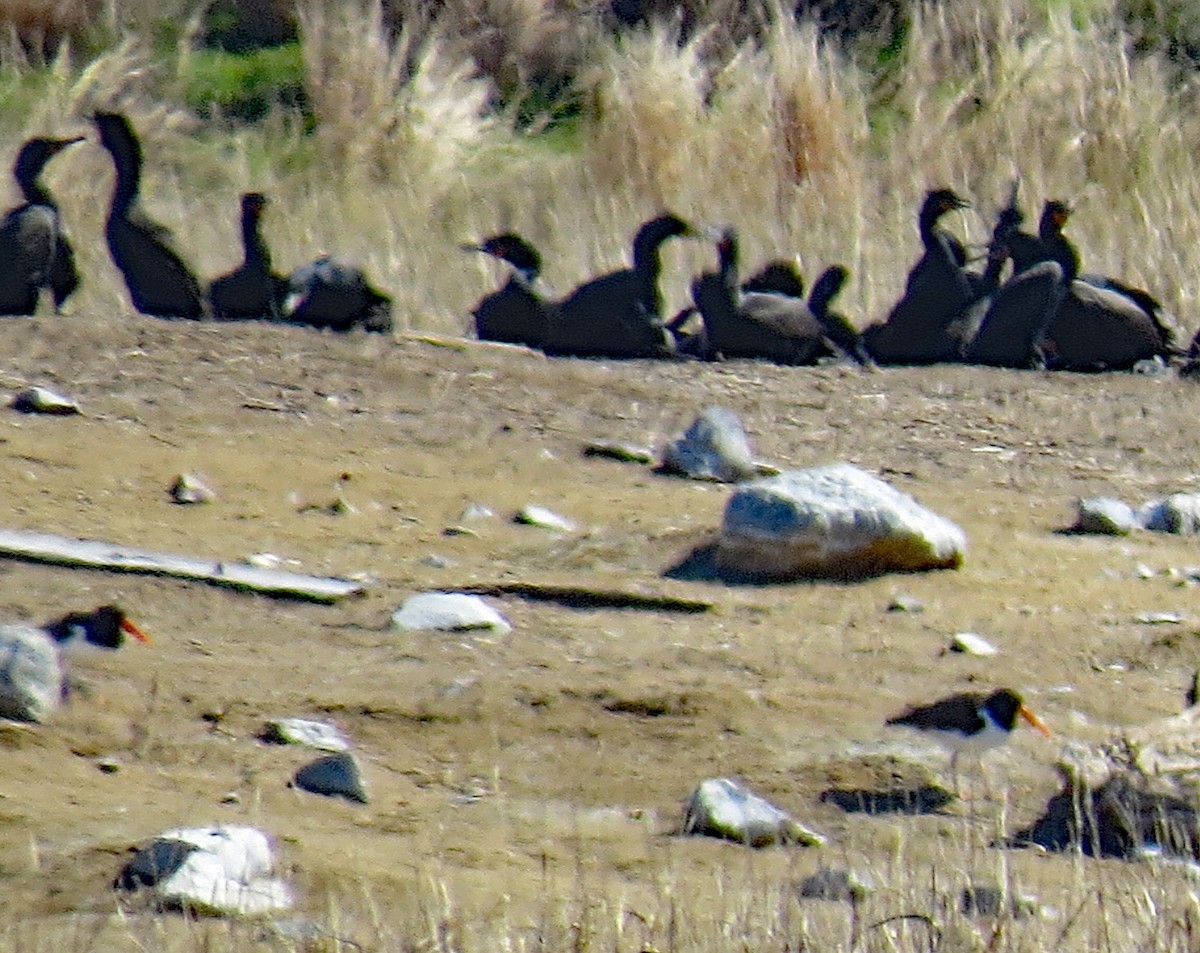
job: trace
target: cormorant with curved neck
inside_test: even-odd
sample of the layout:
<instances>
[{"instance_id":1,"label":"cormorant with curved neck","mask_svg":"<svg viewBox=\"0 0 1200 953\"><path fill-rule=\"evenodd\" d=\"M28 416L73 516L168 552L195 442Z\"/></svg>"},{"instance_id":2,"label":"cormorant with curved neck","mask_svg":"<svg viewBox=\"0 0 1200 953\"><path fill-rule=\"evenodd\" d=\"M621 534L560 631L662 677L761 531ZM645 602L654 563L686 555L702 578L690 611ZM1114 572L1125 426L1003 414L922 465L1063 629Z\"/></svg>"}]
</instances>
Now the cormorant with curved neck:
<instances>
[{"instance_id":1,"label":"cormorant with curved neck","mask_svg":"<svg viewBox=\"0 0 1200 953\"><path fill-rule=\"evenodd\" d=\"M106 236L113 261L124 276L134 307L141 313L161 317L201 319L206 313L199 282L172 247L170 232L147 217L140 206L140 180L143 158L140 142L127 118L119 113L97 112L93 118L102 146L110 153L116 172L114 190L106 227Z\"/></svg>"},{"instance_id":2,"label":"cormorant with curved neck","mask_svg":"<svg viewBox=\"0 0 1200 953\"><path fill-rule=\"evenodd\" d=\"M62 150L80 141L84 137L62 138L36 137L25 142L19 151L13 169L13 175L24 200L23 204L8 211L0 221L0 315L32 315L36 312L42 290L47 288L51 293L56 314L80 283L73 250L64 232L57 204L40 178L47 163Z\"/></svg>"},{"instance_id":3,"label":"cormorant with curved neck","mask_svg":"<svg viewBox=\"0 0 1200 953\"><path fill-rule=\"evenodd\" d=\"M662 243L673 237L693 237L697 234L689 224L673 214L665 214L644 222L634 238L632 267L600 276L576 288L556 307L543 350L549 354L588 357L638 358L670 356L672 350L662 317L662 297L659 288Z\"/></svg>"},{"instance_id":4,"label":"cormorant with curved neck","mask_svg":"<svg viewBox=\"0 0 1200 953\"><path fill-rule=\"evenodd\" d=\"M554 306L540 284L541 257L538 251L520 235L512 232L492 236L477 244L462 244L461 250L484 253L507 263L513 268L509 279L503 287L480 300L472 311L477 337L481 340L502 342L540 348L544 345Z\"/></svg>"},{"instance_id":5,"label":"cormorant with curved neck","mask_svg":"<svg viewBox=\"0 0 1200 953\"><path fill-rule=\"evenodd\" d=\"M837 265L824 272L814 286L808 302L800 298L772 292L745 292L738 285L738 243L735 230L728 226L720 234L717 244L719 271L701 275L693 284L693 299L704 321L709 355L765 359L788 365L813 365L818 359L843 353L860 362L867 360L856 332L845 319L829 310L829 306L847 278L847 269Z\"/></svg>"},{"instance_id":6,"label":"cormorant with curved neck","mask_svg":"<svg viewBox=\"0 0 1200 953\"><path fill-rule=\"evenodd\" d=\"M905 364L924 364L957 360L962 343L951 328L952 322L986 291L982 277L967 270L967 255L964 245L939 224L942 217L952 211L970 206L951 189L937 189L927 193L918 216L919 232L924 249L924 255L909 272L904 295L893 308L885 322L874 324L863 332L864 343L874 359L882 363Z\"/></svg>"},{"instance_id":7,"label":"cormorant with curved neck","mask_svg":"<svg viewBox=\"0 0 1200 953\"><path fill-rule=\"evenodd\" d=\"M270 251L261 233L261 218L269 202L262 192L247 192L242 195L240 203L240 222L244 254L242 265L237 269L214 280L209 287L208 296L213 316L219 320L254 319L278 320L287 290L285 278L272 272L272 260Z\"/></svg>"}]
</instances>

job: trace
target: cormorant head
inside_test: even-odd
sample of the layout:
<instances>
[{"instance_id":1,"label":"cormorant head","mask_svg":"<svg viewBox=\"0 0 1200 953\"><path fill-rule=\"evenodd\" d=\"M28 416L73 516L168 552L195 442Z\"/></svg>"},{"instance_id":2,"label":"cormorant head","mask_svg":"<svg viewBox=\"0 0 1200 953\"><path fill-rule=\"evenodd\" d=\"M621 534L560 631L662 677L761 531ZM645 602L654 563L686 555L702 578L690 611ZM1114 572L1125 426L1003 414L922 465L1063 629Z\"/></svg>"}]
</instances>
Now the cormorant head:
<instances>
[{"instance_id":1,"label":"cormorant head","mask_svg":"<svg viewBox=\"0 0 1200 953\"><path fill-rule=\"evenodd\" d=\"M950 189L938 189L928 192L922 208L922 218L934 220L951 211L970 207L969 203L963 199Z\"/></svg>"},{"instance_id":2,"label":"cormorant head","mask_svg":"<svg viewBox=\"0 0 1200 953\"><path fill-rule=\"evenodd\" d=\"M540 255L534 247L519 235L512 233L503 233L486 239L478 245L465 244L461 247L465 250L479 251L497 258L508 263L521 272L531 277L536 277L540 272L542 263Z\"/></svg>"},{"instance_id":3,"label":"cormorant head","mask_svg":"<svg viewBox=\"0 0 1200 953\"><path fill-rule=\"evenodd\" d=\"M1048 200L1044 207L1040 224L1042 229L1051 229L1056 232L1061 230L1066 224L1072 213L1070 205L1064 201L1058 200Z\"/></svg>"},{"instance_id":4,"label":"cormorant head","mask_svg":"<svg viewBox=\"0 0 1200 953\"><path fill-rule=\"evenodd\" d=\"M241 200L241 209L243 216L257 216L261 215L270 202L266 195L260 192L247 192L242 195Z\"/></svg>"},{"instance_id":5,"label":"cormorant head","mask_svg":"<svg viewBox=\"0 0 1200 953\"><path fill-rule=\"evenodd\" d=\"M58 152L71 145L83 140L83 137L60 139L48 137L36 137L25 142L19 152L13 168L14 177L20 182L32 182L36 180L44 167Z\"/></svg>"}]
</instances>

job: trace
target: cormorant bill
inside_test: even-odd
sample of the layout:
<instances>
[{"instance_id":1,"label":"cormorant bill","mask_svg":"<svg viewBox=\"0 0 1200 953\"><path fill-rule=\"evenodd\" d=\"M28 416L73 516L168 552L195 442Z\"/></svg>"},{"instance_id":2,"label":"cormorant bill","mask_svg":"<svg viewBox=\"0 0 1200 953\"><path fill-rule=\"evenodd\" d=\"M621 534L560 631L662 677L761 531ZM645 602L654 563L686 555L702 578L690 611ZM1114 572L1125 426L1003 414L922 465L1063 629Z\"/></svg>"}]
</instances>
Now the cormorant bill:
<instances>
[{"instance_id":1,"label":"cormorant bill","mask_svg":"<svg viewBox=\"0 0 1200 953\"><path fill-rule=\"evenodd\" d=\"M209 287L208 297L213 315L217 320L258 319L278 320L287 290L286 279L272 272L272 261L269 249L261 233L261 218L270 201L262 192L247 192L242 195L240 205L240 224L244 253L242 265L235 270L214 280Z\"/></svg>"},{"instance_id":2,"label":"cormorant bill","mask_svg":"<svg viewBox=\"0 0 1200 953\"><path fill-rule=\"evenodd\" d=\"M119 113L97 112L93 118L102 146L110 153L116 172L113 195L106 226L106 239L114 262L123 275L135 309L141 313L160 317L198 319L205 317L206 310L199 282L173 248L169 230L148 218L140 206L139 195L143 154L138 138L127 118Z\"/></svg>"},{"instance_id":3,"label":"cormorant bill","mask_svg":"<svg viewBox=\"0 0 1200 953\"><path fill-rule=\"evenodd\" d=\"M548 354L593 357L637 358L670 356L672 352L662 316L662 300L659 284L662 243L673 237L695 237L697 233L689 224L673 214L665 214L645 222L634 237L632 268L624 269L595 278L576 288L555 309L544 349Z\"/></svg>"},{"instance_id":4,"label":"cormorant bill","mask_svg":"<svg viewBox=\"0 0 1200 953\"><path fill-rule=\"evenodd\" d=\"M503 287L481 299L472 312L478 339L540 348L544 345L554 305L540 286L539 278L542 264L540 253L527 241L516 233L505 233L489 237L479 244L464 244L460 246L463 251L481 252L508 263L512 268L512 273Z\"/></svg>"},{"instance_id":5,"label":"cormorant bill","mask_svg":"<svg viewBox=\"0 0 1200 953\"><path fill-rule=\"evenodd\" d=\"M63 304L80 284L73 250L64 232L57 204L40 179L43 169L54 156L71 145L81 141L84 137L62 138L38 137L26 141L19 151L13 169L13 175L24 200L23 204L8 211L0 221L0 315L31 315L36 312L42 289L49 289L53 297L55 312L60 312Z\"/></svg>"},{"instance_id":6,"label":"cormorant bill","mask_svg":"<svg viewBox=\"0 0 1200 953\"><path fill-rule=\"evenodd\" d=\"M343 332L359 327L367 331L385 333L392 331L391 297L372 286L361 268L343 260L329 256L323 256L292 271L287 280L288 292L282 311L283 321Z\"/></svg>"}]
</instances>

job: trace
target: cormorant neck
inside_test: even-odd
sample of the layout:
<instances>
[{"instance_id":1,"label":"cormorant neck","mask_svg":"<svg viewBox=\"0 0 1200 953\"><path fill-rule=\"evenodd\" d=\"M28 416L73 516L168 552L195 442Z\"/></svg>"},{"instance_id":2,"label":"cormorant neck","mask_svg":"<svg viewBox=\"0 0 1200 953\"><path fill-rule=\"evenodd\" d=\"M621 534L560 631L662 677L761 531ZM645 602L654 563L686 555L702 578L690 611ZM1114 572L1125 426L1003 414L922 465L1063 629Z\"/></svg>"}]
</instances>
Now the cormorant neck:
<instances>
[{"instance_id":1,"label":"cormorant neck","mask_svg":"<svg viewBox=\"0 0 1200 953\"><path fill-rule=\"evenodd\" d=\"M732 289L737 289L739 285L739 251L736 239L726 238L718 246L719 273L725 284Z\"/></svg>"},{"instance_id":2,"label":"cormorant neck","mask_svg":"<svg viewBox=\"0 0 1200 953\"><path fill-rule=\"evenodd\" d=\"M141 149L135 141L117 146L108 146L113 160L116 173L112 205L114 212L126 212L136 203L139 194L142 163Z\"/></svg>"},{"instance_id":3,"label":"cormorant neck","mask_svg":"<svg viewBox=\"0 0 1200 953\"><path fill-rule=\"evenodd\" d=\"M56 209L56 205L48 190L40 181L40 169L37 174L30 176L22 176L17 178L17 184L26 202L35 205L45 205Z\"/></svg>"},{"instance_id":4,"label":"cormorant neck","mask_svg":"<svg viewBox=\"0 0 1200 953\"><path fill-rule=\"evenodd\" d=\"M936 237L939 230L938 223L944 212L934 209L922 210L919 220L919 229L923 244L930 249L936 242Z\"/></svg>"},{"instance_id":5,"label":"cormorant neck","mask_svg":"<svg viewBox=\"0 0 1200 953\"><path fill-rule=\"evenodd\" d=\"M260 225L260 212L253 209L243 210L241 223L244 252L244 264L248 267L258 267L265 271L269 271L271 267L271 257L269 249L261 234Z\"/></svg>"}]
</instances>

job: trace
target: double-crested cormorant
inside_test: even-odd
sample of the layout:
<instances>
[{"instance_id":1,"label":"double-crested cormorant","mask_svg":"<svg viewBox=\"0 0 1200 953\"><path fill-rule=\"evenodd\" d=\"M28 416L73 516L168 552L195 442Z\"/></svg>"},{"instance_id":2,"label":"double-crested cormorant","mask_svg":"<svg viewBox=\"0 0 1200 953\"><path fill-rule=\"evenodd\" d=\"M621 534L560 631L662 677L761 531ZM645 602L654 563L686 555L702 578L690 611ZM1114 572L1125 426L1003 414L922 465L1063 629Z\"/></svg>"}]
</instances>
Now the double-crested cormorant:
<instances>
[{"instance_id":1,"label":"double-crested cormorant","mask_svg":"<svg viewBox=\"0 0 1200 953\"><path fill-rule=\"evenodd\" d=\"M550 325L544 349L548 354L582 356L629 358L668 356L672 351L662 317L662 299L658 284L661 271L660 246L671 237L696 235L695 229L675 215L667 214L650 220L642 225L633 240L633 267L598 277L578 287L558 305Z\"/></svg>"},{"instance_id":2,"label":"double-crested cormorant","mask_svg":"<svg viewBox=\"0 0 1200 953\"><path fill-rule=\"evenodd\" d=\"M554 305L540 285L541 257L537 250L521 236L514 233L506 233L490 237L478 244L463 244L462 250L481 252L512 265L512 273L504 286L480 300L472 311L478 339L542 348L545 341Z\"/></svg>"},{"instance_id":3,"label":"double-crested cormorant","mask_svg":"<svg viewBox=\"0 0 1200 953\"><path fill-rule=\"evenodd\" d=\"M773 292L745 292L738 286L738 244L735 230L731 227L723 230L717 243L719 272L702 274L693 284L693 298L704 322L709 352L729 358L759 358L790 365L804 365L843 352L857 360L864 359L858 335L845 319L829 311L829 305L846 280L847 271L839 265L829 268L817 281L807 304L803 299Z\"/></svg>"},{"instance_id":4,"label":"double-crested cormorant","mask_svg":"<svg viewBox=\"0 0 1200 953\"><path fill-rule=\"evenodd\" d=\"M33 315L36 311L42 289L51 290L56 314L79 283L73 251L64 233L57 205L47 189L40 181L40 176L47 163L63 149L83 139L79 137L65 139L40 137L25 141L18 154L13 169L13 174L25 203L8 211L0 222L0 315Z\"/></svg>"},{"instance_id":5,"label":"double-crested cormorant","mask_svg":"<svg viewBox=\"0 0 1200 953\"><path fill-rule=\"evenodd\" d=\"M243 262L239 268L214 280L210 285L208 295L213 316L220 320L253 319L278 319L287 290L286 279L272 271L272 261L269 249L261 234L261 218L268 204L266 196L259 192L247 192L242 195L240 205L240 222L244 253Z\"/></svg>"},{"instance_id":6,"label":"double-crested cormorant","mask_svg":"<svg viewBox=\"0 0 1200 953\"><path fill-rule=\"evenodd\" d=\"M288 291L282 312L284 321L339 331L348 331L357 327L372 332L388 332L392 330L391 297L371 286L362 269L346 261L329 256L323 256L292 271L287 279Z\"/></svg>"},{"instance_id":7,"label":"double-crested cormorant","mask_svg":"<svg viewBox=\"0 0 1200 953\"><path fill-rule=\"evenodd\" d=\"M981 276L968 271L966 251L962 243L938 224L947 212L969 207L965 201L949 188L928 192L918 216L919 231L925 252L907 276L905 294L893 308L885 322L873 325L862 332L865 345L873 357L881 363L923 364L958 360L962 342L951 327L952 322L986 290Z\"/></svg>"},{"instance_id":8,"label":"double-crested cormorant","mask_svg":"<svg viewBox=\"0 0 1200 953\"><path fill-rule=\"evenodd\" d=\"M119 113L97 112L93 119L103 146L111 155L116 171L114 190L106 227L106 236L113 261L124 276L134 306L140 313L162 317L199 319L205 316L204 302L198 280L172 247L170 231L146 217L140 205L139 196L142 155L141 145L127 118Z\"/></svg>"}]
</instances>

